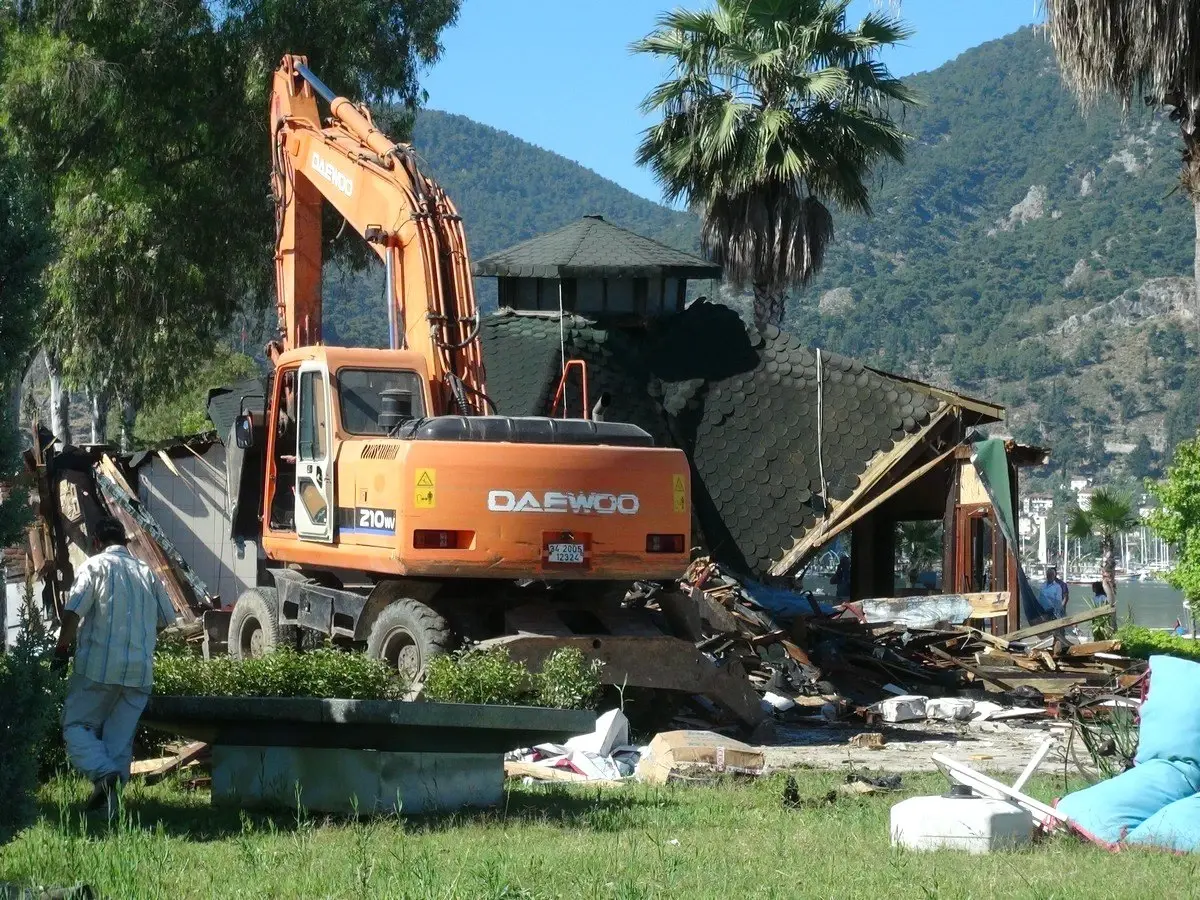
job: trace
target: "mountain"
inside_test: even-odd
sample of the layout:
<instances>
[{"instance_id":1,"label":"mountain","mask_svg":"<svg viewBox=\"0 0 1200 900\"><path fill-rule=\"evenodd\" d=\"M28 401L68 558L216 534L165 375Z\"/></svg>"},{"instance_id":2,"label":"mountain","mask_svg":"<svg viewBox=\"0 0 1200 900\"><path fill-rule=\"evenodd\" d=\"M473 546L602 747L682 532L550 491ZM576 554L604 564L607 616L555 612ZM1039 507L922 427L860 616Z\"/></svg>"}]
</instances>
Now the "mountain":
<instances>
[{"instance_id":1,"label":"mountain","mask_svg":"<svg viewBox=\"0 0 1200 900\"><path fill-rule=\"evenodd\" d=\"M837 239L822 273L794 302L789 326L816 344L996 398L1012 407L1010 426L1020 437L1052 443L1064 464L1103 466L1105 444L1132 444L1145 434L1160 450L1196 427L1195 401L1181 398L1195 319L1191 288L1195 233L1191 206L1177 189L1180 145L1177 128L1161 114L1106 105L1082 114L1073 96L1062 86L1050 47L1041 30L1030 28L970 50L939 69L910 79L923 102L902 124L913 139L906 164L882 169L874 189L872 218L839 217Z\"/></svg>"},{"instance_id":2,"label":"mountain","mask_svg":"<svg viewBox=\"0 0 1200 900\"><path fill-rule=\"evenodd\" d=\"M637 195L566 158L465 117L432 110L422 110L415 121L412 140L424 170L443 186L463 217L472 260L557 228L597 212L608 220L678 249L699 253L698 224L694 216L672 210ZM326 274L325 328L331 342L375 347L386 340L386 318L382 301L382 270L373 267L368 273L348 276ZM496 282L491 279L476 279L477 298L482 309L492 312L496 305Z\"/></svg>"},{"instance_id":3,"label":"mountain","mask_svg":"<svg viewBox=\"0 0 1200 900\"><path fill-rule=\"evenodd\" d=\"M1176 189L1180 146L1176 128L1161 115L1107 105L1082 114L1074 98L1064 89L1043 32L1029 28L973 49L938 69L910 79L923 102L902 121L912 140L906 164L885 166L873 180L873 217L836 216L837 236L822 274L791 300L787 328L807 342L967 392L988 396L1011 407L1009 428L1022 439L1050 443L1060 466L1143 476L1111 455L1146 435L1160 452L1196 428L1200 374L1191 365L1194 319L1191 294L1194 229L1190 205ZM412 140L430 172L443 184L462 212L474 259L592 212L681 249L697 249L696 218L654 204L555 154L463 117L428 110L419 115ZM383 338L383 310L377 274L330 283L329 322L339 340ZM494 282L480 279L482 306L494 305Z\"/></svg>"}]
</instances>

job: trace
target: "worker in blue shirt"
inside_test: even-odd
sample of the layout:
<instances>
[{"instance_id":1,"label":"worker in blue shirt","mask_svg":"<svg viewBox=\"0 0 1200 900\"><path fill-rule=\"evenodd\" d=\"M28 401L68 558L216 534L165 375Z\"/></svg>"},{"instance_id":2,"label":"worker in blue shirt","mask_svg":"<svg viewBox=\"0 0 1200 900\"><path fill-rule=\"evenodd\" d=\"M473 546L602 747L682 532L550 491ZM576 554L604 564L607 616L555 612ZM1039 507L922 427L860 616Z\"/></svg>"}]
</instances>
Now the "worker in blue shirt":
<instances>
[{"instance_id":1,"label":"worker in blue shirt","mask_svg":"<svg viewBox=\"0 0 1200 900\"><path fill-rule=\"evenodd\" d=\"M1039 597L1039 604L1044 614L1040 621L1049 621L1064 617L1067 598L1065 585L1057 577L1056 567L1050 566L1046 569L1045 582L1041 589Z\"/></svg>"}]
</instances>

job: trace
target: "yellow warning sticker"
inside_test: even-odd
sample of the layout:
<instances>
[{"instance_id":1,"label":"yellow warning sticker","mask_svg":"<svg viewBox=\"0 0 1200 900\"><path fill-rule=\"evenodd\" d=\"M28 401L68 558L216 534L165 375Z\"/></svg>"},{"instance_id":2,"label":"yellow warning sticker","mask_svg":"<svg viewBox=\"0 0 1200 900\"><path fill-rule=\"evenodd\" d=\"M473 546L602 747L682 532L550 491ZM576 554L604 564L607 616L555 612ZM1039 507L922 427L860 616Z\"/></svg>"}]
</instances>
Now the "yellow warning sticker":
<instances>
[{"instance_id":1,"label":"yellow warning sticker","mask_svg":"<svg viewBox=\"0 0 1200 900\"><path fill-rule=\"evenodd\" d=\"M673 475L673 508L675 512L686 512L686 481L683 475Z\"/></svg>"},{"instance_id":2,"label":"yellow warning sticker","mask_svg":"<svg viewBox=\"0 0 1200 900\"><path fill-rule=\"evenodd\" d=\"M435 508L436 471L432 468L417 468L414 475L414 507L419 508Z\"/></svg>"}]
</instances>

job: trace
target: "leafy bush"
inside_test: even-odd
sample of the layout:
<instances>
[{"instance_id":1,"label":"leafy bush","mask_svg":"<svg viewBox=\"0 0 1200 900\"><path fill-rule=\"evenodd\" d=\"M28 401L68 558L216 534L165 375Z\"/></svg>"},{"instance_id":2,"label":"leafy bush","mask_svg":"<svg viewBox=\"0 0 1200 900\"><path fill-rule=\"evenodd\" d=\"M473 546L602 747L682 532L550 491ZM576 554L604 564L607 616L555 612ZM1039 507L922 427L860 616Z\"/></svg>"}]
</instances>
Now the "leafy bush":
<instances>
[{"instance_id":1,"label":"leafy bush","mask_svg":"<svg viewBox=\"0 0 1200 900\"><path fill-rule=\"evenodd\" d=\"M20 616L20 634L13 649L0 657L0 796L5 800L0 806L0 844L7 842L15 833L32 821L36 813L35 796L41 767L50 747L59 746L57 723L64 693L64 681L49 670L52 643L33 609L32 592L28 592Z\"/></svg>"},{"instance_id":2,"label":"leafy bush","mask_svg":"<svg viewBox=\"0 0 1200 900\"><path fill-rule=\"evenodd\" d=\"M407 688L395 671L380 661L359 653L345 652L331 648L321 648L299 653L284 647L262 657L238 662L228 657L218 657L207 660L193 655L181 655L171 651L155 654L154 694L162 695L195 696L311 697L348 699L398 699Z\"/></svg>"},{"instance_id":3,"label":"leafy bush","mask_svg":"<svg viewBox=\"0 0 1200 900\"><path fill-rule=\"evenodd\" d=\"M600 686L600 673L603 663L598 660L587 660L577 648L562 648L553 652L544 662L541 670L536 677L537 695L536 705L554 708L594 708L599 700Z\"/></svg>"},{"instance_id":4,"label":"leafy bush","mask_svg":"<svg viewBox=\"0 0 1200 900\"><path fill-rule=\"evenodd\" d=\"M1200 641L1186 639L1164 631L1156 631L1143 627L1131 625L1121 626L1116 636L1121 642L1122 652L1128 656L1140 659L1147 659L1152 655L1168 655L1200 662Z\"/></svg>"},{"instance_id":5,"label":"leafy bush","mask_svg":"<svg viewBox=\"0 0 1200 900\"><path fill-rule=\"evenodd\" d=\"M523 663L513 660L505 648L494 647L484 650L466 650L457 654L437 657L427 665L424 688L425 699L440 702L538 706L556 708L593 708L598 700L600 686L599 673L603 663L587 660L576 648L562 648L549 655L538 674L531 674Z\"/></svg>"}]
</instances>

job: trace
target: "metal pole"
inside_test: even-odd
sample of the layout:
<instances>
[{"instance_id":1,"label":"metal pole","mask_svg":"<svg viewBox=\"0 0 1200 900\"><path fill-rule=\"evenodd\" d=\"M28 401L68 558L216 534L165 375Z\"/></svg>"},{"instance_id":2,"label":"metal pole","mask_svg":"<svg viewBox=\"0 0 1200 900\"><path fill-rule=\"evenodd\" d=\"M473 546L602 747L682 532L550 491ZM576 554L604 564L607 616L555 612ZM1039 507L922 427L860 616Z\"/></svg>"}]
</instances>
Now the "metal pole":
<instances>
[{"instance_id":1,"label":"metal pole","mask_svg":"<svg viewBox=\"0 0 1200 900\"><path fill-rule=\"evenodd\" d=\"M398 343L394 281L394 266L393 262L394 250L390 245L386 245L385 260L386 297L389 333L389 349L394 350L398 349Z\"/></svg>"},{"instance_id":2,"label":"metal pole","mask_svg":"<svg viewBox=\"0 0 1200 900\"><path fill-rule=\"evenodd\" d=\"M331 104L337 95L327 86L304 64L296 64L296 70L309 84L317 94Z\"/></svg>"}]
</instances>

